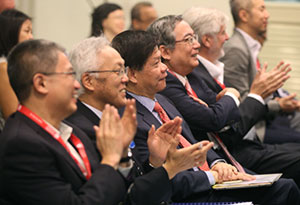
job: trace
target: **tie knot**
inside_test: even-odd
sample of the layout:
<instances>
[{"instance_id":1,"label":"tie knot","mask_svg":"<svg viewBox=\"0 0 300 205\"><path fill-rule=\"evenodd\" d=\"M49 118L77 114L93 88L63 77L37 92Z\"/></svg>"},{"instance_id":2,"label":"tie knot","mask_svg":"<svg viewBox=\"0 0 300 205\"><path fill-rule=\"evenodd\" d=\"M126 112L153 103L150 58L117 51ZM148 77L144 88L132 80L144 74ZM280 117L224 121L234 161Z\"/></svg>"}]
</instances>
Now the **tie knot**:
<instances>
[{"instance_id":1,"label":"tie knot","mask_svg":"<svg viewBox=\"0 0 300 205\"><path fill-rule=\"evenodd\" d=\"M155 103L154 110L159 113L159 111L160 113L163 109L160 104L156 101Z\"/></svg>"},{"instance_id":2,"label":"tie knot","mask_svg":"<svg viewBox=\"0 0 300 205\"><path fill-rule=\"evenodd\" d=\"M170 121L170 120L166 112L165 111L157 101L155 103L154 109L158 114L161 119L162 122L164 123Z\"/></svg>"}]
</instances>

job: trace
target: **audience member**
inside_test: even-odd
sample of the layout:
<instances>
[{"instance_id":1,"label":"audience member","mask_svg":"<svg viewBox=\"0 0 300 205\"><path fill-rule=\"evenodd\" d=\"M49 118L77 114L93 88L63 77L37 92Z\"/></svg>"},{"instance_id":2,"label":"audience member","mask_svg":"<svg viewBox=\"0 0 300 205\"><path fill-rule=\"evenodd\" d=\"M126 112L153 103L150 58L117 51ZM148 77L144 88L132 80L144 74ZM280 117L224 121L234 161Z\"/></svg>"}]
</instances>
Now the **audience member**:
<instances>
[{"instance_id":1,"label":"audience member","mask_svg":"<svg viewBox=\"0 0 300 205\"><path fill-rule=\"evenodd\" d=\"M258 35L260 35L267 30L267 26L269 14L265 6L264 0L231 0L230 5L232 14L235 24L234 32L232 36L224 45L225 55L221 60L225 65L225 69L224 73L225 77L225 83L238 89L243 99L248 94L255 75L257 71L260 67L260 63L258 57L261 45L258 41ZM268 108L270 115L275 115L277 118L266 121L262 121L259 126L260 133L257 133L262 141L269 143L282 143L286 142L285 132L292 135L294 130L299 131L300 125L300 113L296 112L299 108L300 104L299 101L295 100L295 94L288 95L284 94L279 90L274 93L275 99L267 101ZM266 124L270 124L270 126L274 131L265 133ZM280 130L283 125L288 128L284 130ZM279 111L284 114L277 115ZM278 137L272 137L277 134L278 134ZM298 137L300 137L299 133L296 133ZM266 138L264 139L265 134L266 134Z\"/></svg>"},{"instance_id":2,"label":"audience member","mask_svg":"<svg viewBox=\"0 0 300 205\"><path fill-rule=\"evenodd\" d=\"M199 84L199 81L204 80L207 86L216 93L226 90L224 82L224 64L217 59L225 55L224 54L223 45L228 38L226 31L226 21L227 17L221 12L217 10L197 7L193 7L183 14L183 18L190 24L192 28L199 37L199 43L202 45L199 50L199 66L194 69L192 73L188 75L189 80L192 86ZM298 132L291 130L285 126L278 125L276 129L273 129L273 126L268 126L266 132L268 133L268 137L275 138L285 138L285 142L300 142L300 137ZM264 100L268 97L267 93L263 94L262 99L259 94L255 96L256 90L263 90L259 87L266 88L270 85L267 81L263 81L258 84L256 80L250 88L250 97L255 97L258 101L255 101L263 106L265 105ZM243 116L248 119L250 115L260 116L262 117L256 120L261 120L267 117L267 113L263 116L260 115L263 113L258 113L259 109L250 111L249 106L240 106L240 108L244 108L246 109L242 115ZM247 135L247 139L253 139L256 134L256 129L254 126ZM200 97L202 100L210 95L205 95ZM243 109L239 110L243 113Z\"/></svg>"},{"instance_id":3,"label":"audience member","mask_svg":"<svg viewBox=\"0 0 300 205\"><path fill-rule=\"evenodd\" d=\"M1 113L0 111L1 119L0 130L2 130L5 121L12 113L16 111L18 103L17 98L10 85L7 74L7 67L6 58L10 50L17 44L24 41L32 38L32 27L31 18L25 14L20 11L13 9L3 11L0 15L0 25L1 29L0 38L0 79L1 83L0 90L0 105Z\"/></svg>"},{"instance_id":4,"label":"audience member","mask_svg":"<svg viewBox=\"0 0 300 205\"><path fill-rule=\"evenodd\" d=\"M147 132L152 126L159 127L170 119L174 119L177 116L181 116L174 106L164 97L156 93L165 88L166 84L165 80L167 67L161 61L161 53L157 46L158 45L154 37L149 33L142 31L126 31L116 36L112 42L112 46L118 50L125 61L125 66L129 66L127 90L127 97L136 99L138 127L137 134L135 138L136 145L141 153L144 161L149 154L147 143ZM201 168L207 171L200 171L198 167L177 174L172 181L173 196L173 200L178 201L239 201L252 200L260 204L267 204L277 201L275 194L277 189L284 188L281 186L295 186L292 181L284 179L275 184L269 188L228 191L215 191L210 188L213 183L229 180L235 178L245 178L249 179L250 176L236 171L234 167L226 163L211 150L207 154L207 161L211 169L202 167ZM180 139L180 146L196 142L188 126L183 119L182 128L182 135ZM289 198L288 194L282 194L286 196L280 199L281 203L286 203L293 198ZM299 198L297 191L295 197ZM160 110L157 109L160 104ZM161 25L166 26L166 24Z\"/></svg>"},{"instance_id":5,"label":"audience member","mask_svg":"<svg viewBox=\"0 0 300 205\"><path fill-rule=\"evenodd\" d=\"M131 29L134 30L146 30L150 24L158 18L157 13L155 9L151 3L146 1L144 2L140 2L134 5L132 9L131 10Z\"/></svg>"},{"instance_id":6,"label":"audience member","mask_svg":"<svg viewBox=\"0 0 300 205\"><path fill-rule=\"evenodd\" d=\"M134 100L126 100L125 94L126 84L128 80L126 73L128 69L124 67L124 61L116 50L110 47L107 41L102 37L94 38L94 37L82 41L78 45L74 47L70 53L70 60L77 74L78 80L81 84L81 90L79 93L79 99L77 103L78 110L66 120L76 125L88 134L91 139L95 142L96 136L92 126L99 124L105 104L110 104L119 108L126 106L125 112L121 120L125 128L124 136L136 131L136 127L131 127L127 120L129 114L131 109L135 108L135 104ZM163 201L168 201L172 190L170 180L178 172L196 165L195 160L203 151L202 161L204 162L206 151L211 147L207 146L204 150L198 150L199 144L194 146L191 150L186 149L179 152L176 149L178 142L171 148L171 136L176 137L181 121L177 119L172 122L166 124L154 132L153 127L149 133L149 138L148 143L151 150L149 158L149 162L153 164L159 163L160 168L156 169L145 175L144 169L138 158L138 153L136 149L131 146L132 154L132 159L134 162L134 167L132 172L126 178L135 178L135 185L130 190L131 203L138 204L159 204ZM127 150L122 158L127 158ZM167 156L168 150L172 150ZM145 169L149 169L148 165Z\"/></svg>"},{"instance_id":7,"label":"audience member","mask_svg":"<svg viewBox=\"0 0 300 205\"><path fill-rule=\"evenodd\" d=\"M13 0L0 0L0 13L5 10L8 9L13 9L15 6L15 1Z\"/></svg>"},{"instance_id":8,"label":"audience member","mask_svg":"<svg viewBox=\"0 0 300 205\"><path fill-rule=\"evenodd\" d=\"M99 36L102 34L106 37L108 41L112 40L114 36L123 31L125 27L125 20L124 13L122 9L119 5L112 3L104 3L95 8L92 14L91 36Z\"/></svg>"},{"instance_id":9,"label":"audience member","mask_svg":"<svg viewBox=\"0 0 300 205\"><path fill-rule=\"evenodd\" d=\"M239 129L243 131L246 127L251 128L257 116L250 115L253 119L242 118L238 108L239 101L235 99L237 90L232 89L228 89L217 97L214 93L215 104L204 104L203 101L197 101L203 97L212 99L201 86L197 87L191 87L186 77L199 63L197 56L200 45L194 32L187 22L183 21L181 17L168 16L157 21L149 27L152 34L158 36L160 48L163 60L169 68L168 74L166 80L167 86L161 93L169 98L175 105L189 125L195 137L199 140L207 139L206 132L219 132L219 136L232 154L242 165L249 169L258 173L266 173L283 172L283 176L289 178L293 178L299 186L300 178L299 172L300 166L299 153L300 155L299 145L291 143L283 145L264 145L259 142L247 140L243 140L243 136ZM272 72L266 73L264 69L257 76L258 82L268 80L267 86L270 84L274 91L285 78L285 71L282 75L279 69L275 68ZM260 111L255 111L263 116L265 110L264 106L260 105ZM267 92L272 92L272 89L263 88ZM244 109L256 109L251 106ZM229 129L231 124L233 129ZM283 71L286 69L284 65ZM211 137L216 140L216 137ZM255 99L248 99L253 101Z\"/></svg>"}]
</instances>

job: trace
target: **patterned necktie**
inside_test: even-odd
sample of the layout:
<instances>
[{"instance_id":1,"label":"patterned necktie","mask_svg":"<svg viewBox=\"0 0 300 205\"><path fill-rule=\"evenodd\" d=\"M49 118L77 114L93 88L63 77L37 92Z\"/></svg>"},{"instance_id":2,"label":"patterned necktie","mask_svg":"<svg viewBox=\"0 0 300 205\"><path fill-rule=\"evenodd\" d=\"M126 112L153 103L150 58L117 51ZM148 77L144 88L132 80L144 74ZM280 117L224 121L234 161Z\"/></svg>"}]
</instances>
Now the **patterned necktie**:
<instances>
[{"instance_id":1,"label":"patterned necktie","mask_svg":"<svg viewBox=\"0 0 300 205\"><path fill-rule=\"evenodd\" d=\"M226 87L225 84L222 83L216 79L214 79L217 84L223 89L227 88Z\"/></svg>"},{"instance_id":2,"label":"patterned necktie","mask_svg":"<svg viewBox=\"0 0 300 205\"><path fill-rule=\"evenodd\" d=\"M163 123L165 123L169 121L170 121L170 120L166 112L165 111L157 101L156 100L154 109L159 115L159 116ZM181 134L180 136L180 144L182 147L186 147L191 146L190 142L188 142ZM210 169L206 160L205 163L201 166L199 168L204 171L209 171Z\"/></svg>"}]
</instances>

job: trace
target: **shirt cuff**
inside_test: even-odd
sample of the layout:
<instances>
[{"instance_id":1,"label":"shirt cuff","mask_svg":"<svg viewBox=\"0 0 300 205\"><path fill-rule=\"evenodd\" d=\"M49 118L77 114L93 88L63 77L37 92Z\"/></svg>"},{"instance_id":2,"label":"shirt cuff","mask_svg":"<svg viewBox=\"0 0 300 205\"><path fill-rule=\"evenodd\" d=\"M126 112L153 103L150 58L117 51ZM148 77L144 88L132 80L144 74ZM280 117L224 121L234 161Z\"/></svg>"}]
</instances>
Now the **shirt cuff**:
<instances>
[{"instance_id":1,"label":"shirt cuff","mask_svg":"<svg viewBox=\"0 0 300 205\"><path fill-rule=\"evenodd\" d=\"M225 95L232 97L237 107L240 105L240 101L239 100L235 95L230 92L226 92Z\"/></svg>"},{"instance_id":2,"label":"shirt cuff","mask_svg":"<svg viewBox=\"0 0 300 205\"><path fill-rule=\"evenodd\" d=\"M128 167L124 167L118 166L118 169L121 174L126 178L127 178L128 174L129 176L130 170L131 170L133 166L133 162L131 158L129 161L130 165Z\"/></svg>"},{"instance_id":3,"label":"shirt cuff","mask_svg":"<svg viewBox=\"0 0 300 205\"><path fill-rule=\"evenodd\" d=\"M215 184L216 183L213 175L211 171L205 171L206 176L207 175L209 182L211 186Z\"/></svg>"},{"instance_id":4,"label":"shirt cuff","mask_svg":"<svg viewBox=\"0 0 300 205\"><path fill-rule=\"evenodd\" d=\"M255 99L264 105L265 105L265 102L263 98L259 95L253 93L249 93L248 96L249 97L251 97Z\"/></svg>"}]
</instances>

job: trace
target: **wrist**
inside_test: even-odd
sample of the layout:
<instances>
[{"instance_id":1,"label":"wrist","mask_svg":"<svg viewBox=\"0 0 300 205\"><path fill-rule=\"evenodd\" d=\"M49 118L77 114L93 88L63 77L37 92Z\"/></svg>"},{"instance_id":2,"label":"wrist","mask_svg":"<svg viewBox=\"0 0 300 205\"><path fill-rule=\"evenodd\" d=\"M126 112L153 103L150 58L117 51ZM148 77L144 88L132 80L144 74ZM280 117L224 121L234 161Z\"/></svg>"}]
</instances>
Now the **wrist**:
<instances>
[{"instance_id":1,"label":"wrist","mask_svg":"<svg viewBox=\"0 0 300 205\"><path fill-rule=\"evenodd\" d=\"M151 156L151 155L150 153L149 160L149 164L151 167L156 168L162 166L162 165L164 162L164 161L159 159L156 157Z\"/></svg>"}]
</instances>

